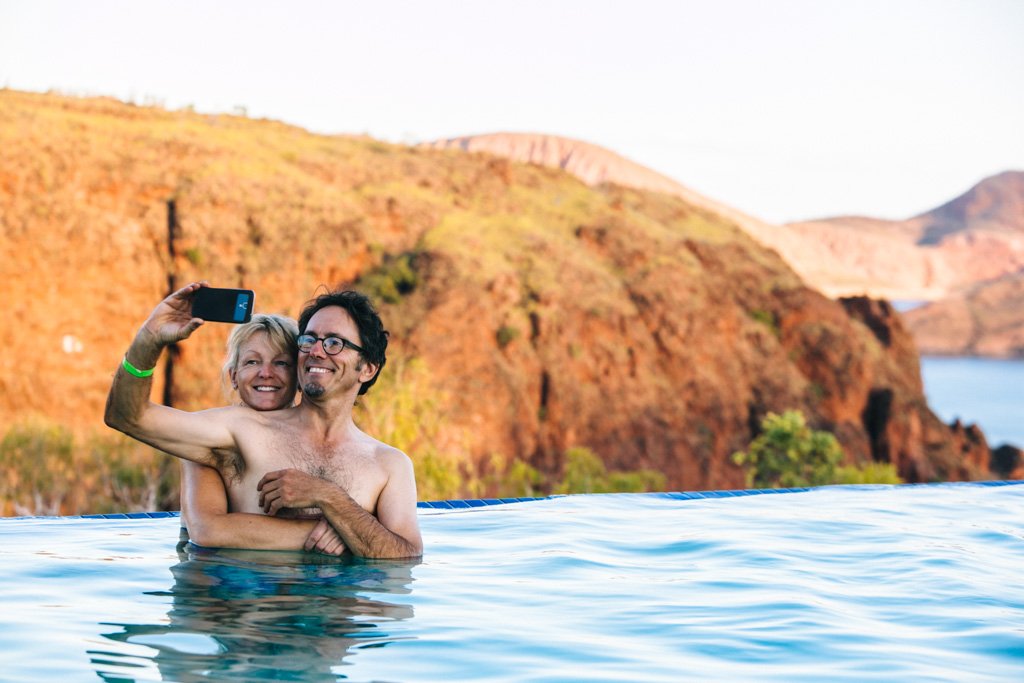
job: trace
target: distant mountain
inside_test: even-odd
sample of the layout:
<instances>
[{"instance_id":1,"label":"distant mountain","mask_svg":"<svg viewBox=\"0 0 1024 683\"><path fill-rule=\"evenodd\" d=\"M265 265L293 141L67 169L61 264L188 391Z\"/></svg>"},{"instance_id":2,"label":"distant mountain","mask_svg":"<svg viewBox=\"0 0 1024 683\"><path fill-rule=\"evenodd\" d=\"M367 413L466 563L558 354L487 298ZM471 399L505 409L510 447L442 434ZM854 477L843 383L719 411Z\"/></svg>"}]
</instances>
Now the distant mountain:
<instances>
[{"instance_id":1,"label":"distant mountain","mask_svg":"<svg viewBox=\"0 0 1024 683\"><path fill-rule=\"evenodd\" d=\"M1016 238L1024 238L1024 171L1008 171L985 179L959 197L933 210L906 221L918 234L917 243L923 245L939 245L954 235L961 233L988 233Z\"/></svg>"},{"instance_id":2,"label":"distant mountain","mask_svg":"<svg viewBox=\"0 0 1024 683\"><path fill-rule=\"evenodd\" d=\"M776 250L805 281L829 296L865 294L893 299L934 300L984 281L1024 268L1024 172L1010 171L983 180L965 194L936 209L902 222L855 216L837 217L776 226L744 213L610 151L588 143L555 136L517 133L501 133L451 138L426 144L430 147L489 153L520 161L561 168L594 185L607 182L674 195L714 213L739 226L764 245Z\"/></svg>"},{"instance_id":3,"label":"distant mountain","mask_svg":"<svg viewBox=\"0 0 1024 683\"><path fill-rule=\"evenodd\" d=\"M816 283L829 282L824 291L842 291L861 284L869 292L895 299L938 299L967 290L980 283L1013 273L1024 267L1024 171L1008 171L983 180L959 197L933 210L903 221L889 221L860 217L841 217L790 224L785 226L807 240L829 245L828 257L809 271L809 280Z\"/></svg>"},{"instance_id":4,"label":"distant mountain","mask_svg":"<svg viewBox=\"0 0 1024 683\"><path fill-rule=\"evenodd\" d=\"M919 349L923 354L942 355L965 355L1012 358L1024 358L1024 270L992 281L979 284L967 291L907 312L904 317Z\"/></svg>"}]
</instances>

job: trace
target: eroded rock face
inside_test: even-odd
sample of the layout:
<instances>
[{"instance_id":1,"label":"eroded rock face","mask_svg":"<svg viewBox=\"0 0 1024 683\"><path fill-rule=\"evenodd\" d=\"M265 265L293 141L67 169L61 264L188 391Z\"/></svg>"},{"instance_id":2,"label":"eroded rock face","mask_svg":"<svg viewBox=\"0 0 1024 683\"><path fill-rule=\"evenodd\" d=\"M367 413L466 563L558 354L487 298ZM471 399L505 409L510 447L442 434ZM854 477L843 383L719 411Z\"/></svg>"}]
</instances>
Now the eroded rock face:
<instances>
[{"instance_id":1,"label":"eroded rock face","mask_svg":"<svg viewBox=\"0 0 1024 683\"><path fill-rule=\"evenodd\" d=\"M138 326L174 279L253 288L259 311L295 314L320 286L358 285L376 296L392 336L388 372L415 358L426 369L416 395L444 402L435 424L423 425L441 451L480 462L495 453L524 458L552 477L559 476L566 447L589 446L613 469L657 468L674 489L743 487L743 474L728 456L748 445L765 413L801 409L814 427L834 431L852 462L892 461L909 481L966 478L988 457L981 434L947 427L926 407L915 351L889 304L862 298L839 304L805 285L783 260L718 213L673 196L608 185L592 188L563 172L480 155L388 145L365 139L316 136L281 124L134 107L107 100L82 100L1 91L0 117L0 202L4 275L1 294L17 324L0 329L0 417L5 425L38 413L80 430L99 429L110 376ZM175 404L191 410L225 403L217 380L228 327L209 325L182 346L170 394ZM173 197L178 210L178 251L168 256L166 201ZM372 400L387 403L396 396L375 387Z\"/></svg>"},{"instance_id":2,"label":"eroded rock face","mask_svg":"<svg viewBox=\"0 0 1024 683\"><path fill-rule=\"evenodd\" d=\"M619 215L576 228L574 247L594 260L589 266L616 273L614 284L562 262L556 287L533 288L517 277L495 278L472 294L452 286L448 274L460 268L447 262L435 278L436 254L422 269L423 285L398 307L427 313L406 333L416 354L425 359L446 396L452 396L451 428L467 436L471 451L525 454L542 472L559 472L561 454L571 445L588 445L604 457L610 468L652 468L666 473L671 488L730 488L744 486L743 473L730 463L730 454L746 447L767 412L802 409L816 427L835 432L851 462L892 462L907 481L957 480L985 475L988 449L978 431L948 428L927 408L922 392L917 353L895 310L886 302L859 297L837 303L804 286L774 255L741 238L727 245L644 232ZM534 258L558 262L559 254L537 243ZM505 346L494 343L500 329L520 330ZM608 189L613 207L625 191ZM482 387L493 400L479 400Z\"/></svg>"},{"instance_id":3,"label":"eroded rock face","mask_svg":"<svg viewBox=\"0 0 1024 683\"><path fill-rule=\"evenodd\" d=\"M1021 449L1005 443L992 451L990 466L991 471L999 477L1003 479L1019 479L1024 478L1024 453Z\"/></svg>"}]
</instances>

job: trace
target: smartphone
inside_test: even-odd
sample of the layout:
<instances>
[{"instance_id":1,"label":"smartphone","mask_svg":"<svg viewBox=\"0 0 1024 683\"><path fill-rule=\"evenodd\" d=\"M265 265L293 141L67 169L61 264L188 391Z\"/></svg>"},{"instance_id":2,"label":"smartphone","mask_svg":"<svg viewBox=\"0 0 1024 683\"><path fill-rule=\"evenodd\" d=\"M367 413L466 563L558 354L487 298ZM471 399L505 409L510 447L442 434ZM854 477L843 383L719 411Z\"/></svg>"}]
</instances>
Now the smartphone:
<instances>
[{"instance_id":1,"label":"smartphone","mask_svg":"<svg viewBox=\"0 0 1024 683\"><path fill-rule=\"evenodd\" d=\"M201 287L194 295L192 306L192 315L207 321L231 323L245 323L250 321L254 304L254 293L250 290Z\"/></svg>"}]
</instances>

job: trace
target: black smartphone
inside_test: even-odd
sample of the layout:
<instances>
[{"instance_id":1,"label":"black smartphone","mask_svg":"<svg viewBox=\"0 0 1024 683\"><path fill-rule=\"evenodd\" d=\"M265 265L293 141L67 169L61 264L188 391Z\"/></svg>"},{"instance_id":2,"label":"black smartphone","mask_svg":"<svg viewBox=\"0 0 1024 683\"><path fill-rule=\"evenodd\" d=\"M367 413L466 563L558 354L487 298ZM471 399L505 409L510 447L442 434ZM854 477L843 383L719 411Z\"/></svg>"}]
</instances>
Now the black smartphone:
<instances>
[{"instance_id":1,"label":"black smartphone","mask_svg":"<svg viewBox=\"0 0 1024 683\"><path fill-rule=\"evenodd\" d=\"M207 321L233 323L245 323L250 321L254 304L254 294L252 290L201 287L194 295L192 306L192 315Z\"/></svg>"}]
</instances>

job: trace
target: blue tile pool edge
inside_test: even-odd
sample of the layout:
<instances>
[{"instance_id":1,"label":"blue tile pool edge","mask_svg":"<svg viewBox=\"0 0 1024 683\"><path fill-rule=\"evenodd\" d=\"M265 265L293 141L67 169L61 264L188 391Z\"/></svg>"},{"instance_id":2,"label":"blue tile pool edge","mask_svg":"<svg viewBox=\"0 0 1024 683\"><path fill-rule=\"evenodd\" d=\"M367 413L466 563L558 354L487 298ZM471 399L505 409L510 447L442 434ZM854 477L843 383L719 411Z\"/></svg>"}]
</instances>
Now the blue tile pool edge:
<instances>
[{"instance_id":1,"label":"blue tile pool edge","mask_svg":"<svg viewBox=\"0 0 1024 683\"><path fill-rule=\"evenodd\" d=\"M691 500L740 497L753 495L799 493L822 489L892 489L914 487L966 487L1023 485L1024 480L995 480L974 482L948 482L888 485L869 484L831 485L815 487L763 489L712 490L704 491L590 494L561 494L549 496L446 500L440 501L422 501L417 503L417 508L439 510L460 510L535 501L551 500L572 495L625 495L642 496L680 500ZM3 517L0 520L51 519L135 519L179 517L181 512L176 511L158 512L141 512L55 516L37 516Z\"/></svg>"}]
</instances>

